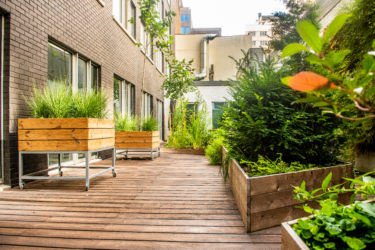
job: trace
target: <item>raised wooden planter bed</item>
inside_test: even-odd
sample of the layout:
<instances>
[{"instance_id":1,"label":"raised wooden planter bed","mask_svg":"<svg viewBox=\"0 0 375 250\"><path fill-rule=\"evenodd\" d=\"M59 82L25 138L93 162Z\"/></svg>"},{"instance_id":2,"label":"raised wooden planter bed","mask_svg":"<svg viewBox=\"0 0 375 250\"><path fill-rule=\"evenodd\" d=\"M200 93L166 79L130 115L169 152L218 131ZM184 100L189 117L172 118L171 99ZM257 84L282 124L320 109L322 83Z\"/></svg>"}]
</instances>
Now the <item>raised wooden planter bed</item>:
<instances>
[{"instance_id":1,"label":"raised wooden planter bed","mask_svg":"<svg viewBox=\"0 0 375 250\"><path fill-rule=\"evenodd\" d=\"M89 151L109 147L113 147L115 140L114 123L112 120L108 120L88 118L63 118L31 119L18 119L18 131L19 151Z\"/></svg>"},{"instance_id":2,"label":"raised wooden planter bed","mask_svg":"<svg viewBox=\"0 0 375 250\"><path fill-rule=\"evenodd\" d=\"M86 180L86 190L89 190L89 183L90 179L109 171L112 170L113 177L116 177L115 166L115 147L114 149L115 140L114 121L101 119L87 118L61 118L31 119L18 119L18 126L19 165L19 186L23 190L24 180ZM23 162L23 154L63 154L65 153L81 153L85 155L86 163L84 167L87 170L85 176L73 176L62 177L60 157L58 162L57 167L50 168L32 173L24 175ZM94 168L103 170L92 175L90 175L89 157L91 153L104 151L107 150L112 150L113 154L112 162L112 166L91 166ZM37 175L58 169L59 176ZM65 169L70 166L64 166Z\"/></svg>"},{"instance_id":3,"label":"raised wooden planter bed","mask_svg":"<svg viewBox=\"0 0 375 250\"><path fill-rule=\"evenodd\" d=\"M148 152L153 160L154 153L158 153L160 155L160 131L125 131L123 132L115 132L115 144L116 150L120 150L124 153L126 157L129 155L144 155Z\"/></svg>"},{"instance_id":4,"label":"raised wooden planter bed","mask_svg":"<svg viewBox=\"0 0 375 250\"><path fill-rule=\"evenodd\" d=\"M305 180L307 189L312 189L320 187L323 180L331 171L333 175L331 183L336 184L342 183L342 177L353 177L353 169L351 164L307 170L295 172L256 177L248 177L247 175L235 160L229 159L229 182L236 202L246 229L249 232L251 232L279 225L283 222L302 217L308 215L301 209L295 207L300 204L293 196L293 186L298 186ZM349 195L346 197L342 197L343 201L349 201ZM223 148L223 155L226 155L226 150Z\"/></svg>"},{"instance_id":5,"label":"raised wooden planter bed","mask_svg":"<svg viewBox=\"0 0 375 250\"><path fill-rule=\"evenodd\" d=\"M203 149L184 149L166 148L162 148L162 152L168 153L171 154L183 154L200 155L205 155L205 150Z\"/></svg>"}]
</instances>

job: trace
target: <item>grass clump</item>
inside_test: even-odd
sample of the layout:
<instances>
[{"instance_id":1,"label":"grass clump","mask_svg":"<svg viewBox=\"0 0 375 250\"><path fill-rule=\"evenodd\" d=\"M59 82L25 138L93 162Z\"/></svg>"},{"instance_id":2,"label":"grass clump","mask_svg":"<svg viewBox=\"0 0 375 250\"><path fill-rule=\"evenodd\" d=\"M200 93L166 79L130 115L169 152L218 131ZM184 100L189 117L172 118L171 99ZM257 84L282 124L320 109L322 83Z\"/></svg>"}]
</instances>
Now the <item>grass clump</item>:
<instances>
[{"instance_id":1,"label":"grass clump","mask_svg":"<svg viewBox=\"0 0 375 250\"><path fill-rule=\"evenodd\" d=\"M107 109L106 111L107 97L100 91L88 91L73 93L71 86L63 83L58 83L56 84L52 84L41 90L39 90L34 87L33 91L34 97L26 101L31 111L34 118L95 118L102 119L107 117Z\"/></svg>"},{"instance_id":2,"label":"grass clump","mask_svg":"<svg viewBox=\"0 0 375 250\"><path fill-rule=\"evenodd\" d=\"M149 116L151 117L145 118L143 119L140 128L141 126L141 131L157 131L158 129L158 122L153 116Z\"/></svg>"},{"instance_id":3,"label":"grass clump","mask_svg":"<svg viewBox=\"0 0 375 250\"><path fill-rule=\"evenodd\" d=\"M206 158L207 158L211 165L220 165L222 162L222 148L224 145L224 137L219 135L220 136L215 136L211 143L208 145L205 151Z\"/></svg>"},{"instance_id":4,"label":"grass clump","mask_svg":"<svg viewBox=\"0 0 375 250\"><path fill-rule=\"evenodd\" d=\"M129 115L122 116L121 114L117 113L115 115L115 130L118 131L158 131L158 122L155 118L151 116L147 118L143 118L141 123L139 118L135 116L127 116Z\"/></svg>"}]
</instances>

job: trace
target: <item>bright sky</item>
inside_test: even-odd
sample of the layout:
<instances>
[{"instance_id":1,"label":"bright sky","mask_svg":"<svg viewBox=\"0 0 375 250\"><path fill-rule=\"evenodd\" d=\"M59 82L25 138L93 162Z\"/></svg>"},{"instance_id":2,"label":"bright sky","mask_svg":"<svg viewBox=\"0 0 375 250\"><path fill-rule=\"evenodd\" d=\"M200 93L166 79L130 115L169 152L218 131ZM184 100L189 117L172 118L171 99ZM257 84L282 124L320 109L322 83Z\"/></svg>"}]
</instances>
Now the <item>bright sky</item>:
<instances>
[{"instance_id":1,"label":"bright sky","mask_svg":"<svg viewBox=\"0 0 375 250\"><path fill-rule=\"evenodd\" d=\"M192 11L193 28L214 27L222 27L222 35L228 36L233 35L245 34L247 24L248 25L255 24L257 19L258 13L260 12L264 15L268 15L278 11L285 11L285 7L282 0L205 0L183 0L184 7L190 7Z\"/></svg>"}]
</instances>

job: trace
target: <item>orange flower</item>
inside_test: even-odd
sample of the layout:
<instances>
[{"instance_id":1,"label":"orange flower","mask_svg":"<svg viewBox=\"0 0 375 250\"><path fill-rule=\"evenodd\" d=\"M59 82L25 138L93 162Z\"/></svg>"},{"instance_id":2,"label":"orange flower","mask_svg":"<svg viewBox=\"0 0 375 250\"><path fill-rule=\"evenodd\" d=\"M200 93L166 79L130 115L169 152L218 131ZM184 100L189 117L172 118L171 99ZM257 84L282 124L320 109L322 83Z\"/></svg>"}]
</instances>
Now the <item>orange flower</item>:
<instances>
[{"instance_id":1,"label":"orange flower","mask_svg":"<svg viewBox=\"0 0 375 250\"><path fill-rule=\"evenodd\" d=\"M336 88L336 85L332 83L329 83L329 80L327 78L315 73L311 72L301 72L290 78L288 82L290 87L298 91L310 91L315 90L332 88Z\"/></svg>"}]
</instances>

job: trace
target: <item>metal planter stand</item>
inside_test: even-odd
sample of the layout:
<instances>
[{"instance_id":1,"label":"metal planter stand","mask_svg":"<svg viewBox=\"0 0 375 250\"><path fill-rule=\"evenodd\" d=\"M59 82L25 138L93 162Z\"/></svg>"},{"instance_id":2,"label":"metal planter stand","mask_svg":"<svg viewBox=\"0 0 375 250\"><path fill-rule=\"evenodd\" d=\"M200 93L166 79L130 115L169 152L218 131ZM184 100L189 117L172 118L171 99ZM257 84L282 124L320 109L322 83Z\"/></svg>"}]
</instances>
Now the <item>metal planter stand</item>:
<instances>
[{"instance_id":1,"label":"metal planter stand","mask_svg":"<svg viewBox=\"0 0 375 250\"><path fill-rule=\"evenodd\" d=\"M90 184L90 179L94 178L107 172L112 170L112 176L116 178L115 163L116 155L116 151L115 147L110 147L108 148L100 149L88 151L19 151L19 186L21 190L24 188L24 184L23 180L85 180L85 190L88 191ZM22 158L24 154L58 154L58 166L51 168L34 172L29 174L24 175L23 172L23 158ZM112 166L89 166L89 157L91 153L95 153L97 152L104 151L107 150L112 150ZM80 153L84 154L86 159L85 166L61 166L61 159L60 155L66 153ZM64 177L61 168L86 168L85 176L74 176ZM57 168L59 176L35 176L44 172L56 170ZM95 169L104 169L97 173L90 176L90 168Z\"/></svg>"},{"instance_id":2,"label":"metal planter stand","mask_svg":"<svg viewBox=\"0 0 375 250\"><path fill-rule=\"evenodd\" d=\"M159 146L156 150L152 149L118 149L116 150L116 154L120 155L124 155L126 160L127 159L129 155L130 156L134 155L135 156L150 155L151 159L154 160L154 154L157 154L159 158L160 156L160 148Z\"/></svg>"}]
</instances>

